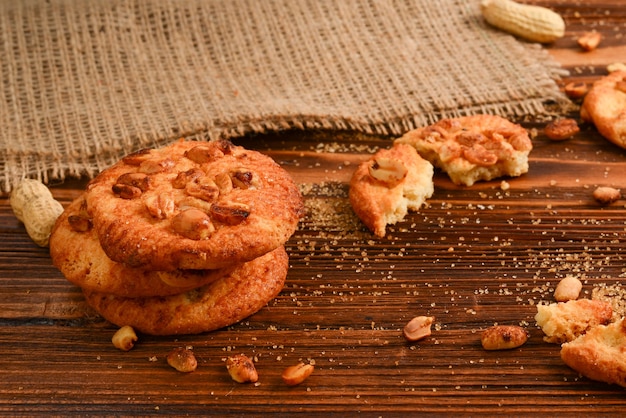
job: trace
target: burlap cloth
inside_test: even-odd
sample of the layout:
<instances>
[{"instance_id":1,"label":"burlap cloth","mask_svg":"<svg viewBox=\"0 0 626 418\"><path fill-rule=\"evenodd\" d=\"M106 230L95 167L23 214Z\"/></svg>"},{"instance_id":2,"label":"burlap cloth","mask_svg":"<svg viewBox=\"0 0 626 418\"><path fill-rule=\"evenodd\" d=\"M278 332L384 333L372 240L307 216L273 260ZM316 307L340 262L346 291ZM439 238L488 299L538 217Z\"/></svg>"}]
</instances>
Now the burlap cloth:
<instances>
[{"instance_id":1,"label":"burlap cloth","mask_svg":"<svg viewBox=\"0 0 626 418\"><path fill-rule=\"evenodd\" d=\"M23 177L60 181L68 176L92 176L125 154L144 147L163 145L179 138L211 139L271 130L320 128L341 129L396 135L446 116L487 113L515 116L545 113L547 102L566 103L555 82L563 72L540 46L524 43L486 26L480 15L479 0L38 0L0 0L0 63L2 70L0 110L0 190L6 192Z\"/></svg>"}]
</instances>

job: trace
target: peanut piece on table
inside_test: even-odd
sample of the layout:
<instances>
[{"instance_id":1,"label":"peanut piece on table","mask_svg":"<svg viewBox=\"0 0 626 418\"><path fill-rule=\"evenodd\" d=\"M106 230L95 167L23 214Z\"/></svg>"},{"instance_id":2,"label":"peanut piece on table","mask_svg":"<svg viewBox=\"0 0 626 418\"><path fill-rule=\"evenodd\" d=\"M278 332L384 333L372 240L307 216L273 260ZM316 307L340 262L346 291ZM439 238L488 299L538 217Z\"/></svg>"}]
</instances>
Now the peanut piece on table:
<instances>
[{"instance_id":1,"label":"peanut piece on table","mask_svg":"<svg viewBox=\"0 0 626 418\"><path fill-rule=\"evenodd\" d=\"M602 38L602 34L597 32L586 32L577 39L577 43L582 49L586 51L590 51L595 50L598 46Z\"/></svg>"},{"instance_id":2,"label":"peanut piece on table","mask_svg":"<svg viewBox=\"0 0 626 418\"><path fill-rule=\"evenodd\" d=\"M168 353L166 358L169 365L177 370L181 372L187 373L195 371L197 367L197 361L193 351L187 348L179 347L174 349Z\"/></svg>"},{"instance_id":3,"label":"peanut piece on table","mask_svg":"<svg viewBox=\"0 0 626 418\"><path fill-rule=\"evenodd\" d=\"M281 376L285 384L292 386L298 385L308 378L312 373L315 367L311 364L306 364L302 362L296 365L288 367L284 370Z\"/></svg>"},{"instance_id":4,"label":"peanut piece on table","mask_svg":"<svg viewBox=\"0 0 626 418\"><path fill-rule=\"evenodd\" d=\"M112 342L115 347L123 351L128 351L132 349L134 345L138 338L134 330L131 326L125 325L116 331L112 338Z\"/></svg>"},{"instance_id":5,"label":"peanut piece on table","mask_svg":"<svg viewBox=\"0 0 626 418\"><path fill-rule=\"evenodd\" d=\"M226 365L227 369L232 379L236 382L241 383L245 383L249 382L254 383L258 381L258 373L251 359L250 359L244 354L233 355L227 358Z\"/></svg>"},{"instance_id":6,"label":"peanut piece on table","mask_svg":"<svg viewBox=\"0 0 626 418\"><path fill-rule=\"evenodd\" d=\"M567 96L572 99L579 99L584 97L587 93L589 88L586 82L571 82L564 86L564 91Z\"/></svg>"},{"instance_id":7,"label":"peanut piece on table","mask_svg":"<svg viewBox=\"0 0 626 418\"><path fill-rule=\"evenodd\" d=\"M544 128L544 132L546 136L550 139L554 141L561 141L569 138L577 134L580 130L577 123L575 119L558 119L551 122Z\"/></svg>"},{"instance_id":8,"label":"peanut piece on table","mask_svg":"<svg viewBox=\"0 0 626 418\"><path fill-rule=\"evenodd\" d=\"M582 289L582 282L575 277L569 276L561 280L558 284L555 290L554 295L556 301L561 302L578 299L579 296Z\"/></svg>"},{"instance_id":9,"label":"peanut piece on table","mask_svg":"<svg viewBox=\"0 0 626 418\"><path fill-rule=\"evenodd\" d=\"M613 203L621 198L621 194L620 190L612 187L601 186L595 189L593 193L593 196L595 200L604 205L607 205Z\"/></svg>"},{"instance_id":10,"label":"peanut piece on table","mask_svg":"<svg viewBox=\"0 0 626 418\"><path fill-rule=\"evenodd\" d=\"M518 347L524 344L527 340L528 336L523 327L511 325L497 325L484 330L481 336L481 344L485 350L504 350Z\"/></svg>"},{"instance_id":11,"label":"peanut piece on table","mask_svg":"<svg viewBox=\"0 0 626 418\"><path fill-rule=\"evenodd\" d=\"M435 318L430 316L417 316L407 323L403 329L403 333L405 337L408 341L417 341L431 335L431 326Z\"/></svg>"}]
</instances>

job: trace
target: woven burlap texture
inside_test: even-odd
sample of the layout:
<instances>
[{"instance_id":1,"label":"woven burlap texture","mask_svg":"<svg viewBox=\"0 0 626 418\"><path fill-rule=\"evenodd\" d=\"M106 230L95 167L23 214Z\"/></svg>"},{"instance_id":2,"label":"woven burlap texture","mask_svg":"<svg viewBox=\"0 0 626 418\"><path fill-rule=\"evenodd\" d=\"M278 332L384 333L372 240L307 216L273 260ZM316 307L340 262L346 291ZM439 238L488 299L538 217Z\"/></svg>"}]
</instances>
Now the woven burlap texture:
<instances>
[{"instance_id":1,"label":"woven burlap texture","mask_svg":"<svg viewBox=\"0 0 626 418\"><path fill-rule=\"evenodd\" d=\"M521 42L484 24L477 0L76 0L0 0L0 39L2 76L0 108L0 189L5 192L25 177L59 181L69 176L92 176L129 152L142 148L163 145L184 136L191 139L227 138L269 130L327 128L396 135L446 116L486 113L514 116L546 113L546 102L566 102L555 81L564 73L541 47Z\"/></svg>"}]
</instances>

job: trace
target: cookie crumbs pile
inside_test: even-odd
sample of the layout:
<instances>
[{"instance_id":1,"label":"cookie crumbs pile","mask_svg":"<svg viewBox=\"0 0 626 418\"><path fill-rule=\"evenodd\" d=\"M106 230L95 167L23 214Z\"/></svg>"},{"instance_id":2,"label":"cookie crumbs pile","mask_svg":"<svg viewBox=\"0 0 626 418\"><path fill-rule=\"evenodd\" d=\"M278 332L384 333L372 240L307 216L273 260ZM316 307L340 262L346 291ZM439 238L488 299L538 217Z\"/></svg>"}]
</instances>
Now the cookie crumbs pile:
<instances>
[{"instance_id":1,"label":"cookie crumbs pile","mask_svg":"<svg viewBox=\"0 0 626 418\"><path fill-rule=\"evenodd\" d=\"M194 334L213 330L236 323L261 309L282 290L288 270L288 257L284 245L294 232L303 213L303 203L299 190L287 172L270 158L255 151L250 151L226 141L198 142L180 140L164 148L145 150L132 154L102 172L90 182L84 194L71 203L57 221L50 237L50 252L53 261L69 281L81 287L88 303L109 321L119 326L129 325L141 332L156 335Z\"/></svg>"}]
</instances>

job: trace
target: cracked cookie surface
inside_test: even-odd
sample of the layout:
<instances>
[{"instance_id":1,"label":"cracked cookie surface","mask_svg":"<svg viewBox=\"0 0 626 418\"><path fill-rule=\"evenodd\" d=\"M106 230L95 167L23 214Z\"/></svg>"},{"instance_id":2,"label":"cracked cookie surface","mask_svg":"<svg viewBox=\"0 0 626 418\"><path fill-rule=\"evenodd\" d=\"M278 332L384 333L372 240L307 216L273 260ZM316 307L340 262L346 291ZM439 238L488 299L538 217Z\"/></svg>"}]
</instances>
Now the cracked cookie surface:
<instances>
[{"instance_id":1,"label":"cracked cookie surface","mask_svg":"<svg viewBox=\"0 0 626 418\"><path fill-rule=\"evenodd\" d=\"M520 176L528 171L528 156L532 148L532 143L526 130L521 126L499 116L491 115L477 115L455 118L443 119L434 124L410 131L394 142L413 145L420 155L447 173L454 184L471 186L477 181L486 181L505 176Z\"/></svg>"},{"instance_id":2,"label":"cracked cookie surface","mask_svg":"<svg viewBox=\"0 0 626 418\"><path fill-rule=\"evenodd\" d=\"M207 142L181 141L162 148L143 150L127 156L101 173L88 184L85 197L88 212L104 252L114 261L150 270L203 269L215 269L249 261L283 245L295 230L303 211L302 197L291 176L271 158L256 151L248 150L224 140Z\"/></svg>"}]
</instances>

